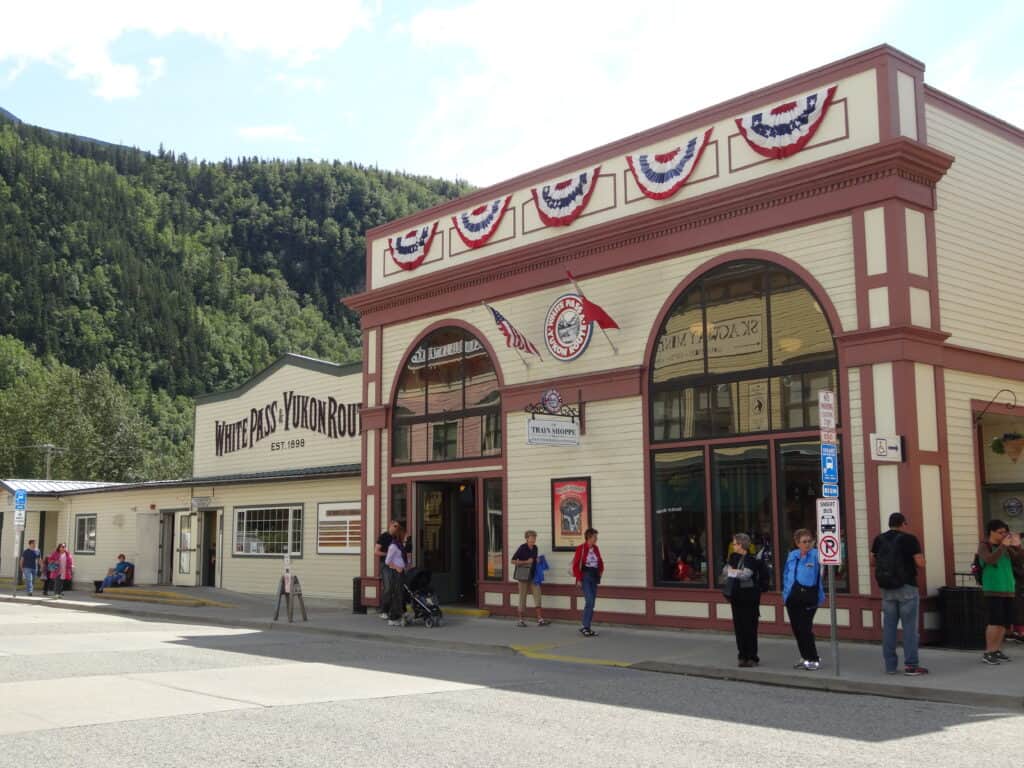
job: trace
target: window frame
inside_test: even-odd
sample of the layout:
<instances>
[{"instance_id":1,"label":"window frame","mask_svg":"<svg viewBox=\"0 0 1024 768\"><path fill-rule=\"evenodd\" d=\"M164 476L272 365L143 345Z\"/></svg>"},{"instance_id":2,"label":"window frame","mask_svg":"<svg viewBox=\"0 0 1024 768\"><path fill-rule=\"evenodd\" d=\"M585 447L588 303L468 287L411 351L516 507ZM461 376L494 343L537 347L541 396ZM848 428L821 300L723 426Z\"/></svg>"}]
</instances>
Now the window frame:
<instances>
[{"instance_id":1,"label":"window frame","mask_svg":"<svg viewBox=\"0 0 1024 768\"><path fill-rule=\"evenodd\" d=\"M772 298L797 284L817 302L817 297L803 281L783 268L768 262L747 261L728 264L705 273L676 298L659 328L655 341L655 351L666 333L668 325L678 308L692 305L693 294L698 295L703 337L703 371L682 376L666 381L655 381L655 368L653 359L648 371L648 396L647 415L651 443L659 446L694 441L780 434L805 429L817 429L817 425L794 428L775 423L773 405L776 395L781 399L781 392L776 392L775 380L788 376L799 376L806 395L808 375L831 371L836 384L837 399L841 393L838 352L835 345L834 330L822 309L822 318L832 338L832 353L830 357L814 360L774 365L775 347ZM767 351L768 365L734 371L711 372L707 335L708 321L708 300L706 284L721 278L729 267L735 268L739 263L759 267L760 294L763 298L765 315L763 343ZM716 408L718 387L738 385L743 381L766 381L767 430L721 432L716 417L723 408ZM685 410L682 400L682 392L692 388L696 396L706 391L708 402L706 433L699 433L700 419L694 418L694 436L684 437ZM678 393L680 430L678 438L661 438L656 436L665 433L669 422L664 418L656 420L653 404L657 397L666 397L665 392ZM792 281L780 286L772 286L772 276L785 273ZM802 411L806 423L809 405L804 401ZM837 406L837 415L842 411Z\"/></svg>"},{"instance_id":2,"label":"window frame","mask_svg":"<svg viewBox=\"0 0 1024 768\"><path fill-rule=\"evenodd\" d=\"M436 335L456 331L461 334L462 346L459 363L461 382L460 409L430 411L428 360L424 361L423 386L423 413L414 415L397 414L394 410L399 398L397 388L392 407L392 432L402 433L402 440L392 440L390 451L391 466L409 466L500 458L503 452L502 422L503 416L500 392L500 375L495 359L474 333L456 324L435 329L417 343L397 373L396 388L400 384L418 350L430 347L432 338ZM493 401L485 405L467 403L467 346L474 341L486 357L494 374L495 391L497 395ZM436 431L431 425L441 427L448 436L449 430L454 432L454 451L451 457L439 457L435 452ZM466 445L465 425L472 417L481 417L480 445L471 448ZM414 461L417 452L413 441L417 438L416 425L426 425L423 437L423 461ZM449 436L444 444L450 445L453 440ZM468 354L478 354L474 347ZM488 431L492 424L496 429Z\"/></svg>"},{"instance_id":3,"label":"window frame","mask_svg":"<svg viewBox=\"0 0 1024 768\"><path fill-rule=\"evenodd\" d=\"M97 551L98 527L98 515L94 513L75 514L75 536L73 554L78 555L95 555ZM79 547L79 528L82 523L86 523L91 520L92 524L92 550ZM88 534L86 538L88 541Z\"/></svg>"},{"instance_id":4,"label":"window frame","mask_svg":"<svg viewBox=\"0 0 1024 768\"><path fill-rule=\"evenodd\" d=\"M249 513L254 511L288 509L292 515L298 512L299 528L299 533L296 539L298 550L290 553L291 559L303 559L304 548L305 522L304 516L305 505L301 503L271 503L267 504L236 506L232 508L233 516L231 556L235 558L268 559L283 559L287 553L247 552L237 550L239 535L249 536L253 534L239 530L239 523Z\"/></svg>"}]
</instances>

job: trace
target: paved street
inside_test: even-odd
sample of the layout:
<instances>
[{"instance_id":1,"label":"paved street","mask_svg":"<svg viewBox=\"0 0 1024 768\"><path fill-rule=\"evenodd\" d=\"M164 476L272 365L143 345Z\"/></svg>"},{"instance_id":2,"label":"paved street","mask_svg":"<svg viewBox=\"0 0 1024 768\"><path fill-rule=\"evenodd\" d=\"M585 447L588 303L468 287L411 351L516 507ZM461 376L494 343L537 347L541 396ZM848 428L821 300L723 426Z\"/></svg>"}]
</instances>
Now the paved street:
<instances>
[{"instance_id":1,"label":"paved street","mask_svg":"<svg viewBox=\"0 0 1024 768\"><path fill-rule=\"evenodd\" d=\"M538 760L547 765L707 765L734 762L787 767L812 762L856 766L977 765L983 753L990 764L1003 765L992 745L1024 730L1024 716L1000 710L724 682L613 667L526 658L495 650L461 651L302 632L277 632L162 622L75 610L55 610L25 602L0 604L0 747L5 755L31 754L61 766L219 766L520 765Z\"/></svg>"}]
</instances>

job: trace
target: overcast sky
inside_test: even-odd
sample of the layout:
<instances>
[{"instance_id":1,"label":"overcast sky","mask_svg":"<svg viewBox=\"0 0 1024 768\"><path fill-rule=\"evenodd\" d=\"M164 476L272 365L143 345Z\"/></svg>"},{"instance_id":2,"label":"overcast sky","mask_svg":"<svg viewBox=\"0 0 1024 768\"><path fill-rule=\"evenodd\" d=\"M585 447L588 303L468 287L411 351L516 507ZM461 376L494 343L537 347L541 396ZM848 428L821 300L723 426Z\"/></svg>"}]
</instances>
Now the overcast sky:
<instances>
[{"instance_id":1,"label":"overcast sky","mask_svg":"<svg viewBox=\"0 0 1024 768\"><path fill-rule=\"evenodd\" d=\"M926 63L929 83L1017 125L1024 125L1024 2L891 0L752 2L525 0L406 0L354 0L263 2L109 0L91 3L53 1L5 4L0 25L0 105L27 122L154 151L160 144L193 157L215 160L240 156L327 158L489 184L689 113L886 41Z\"/></svg>"}]
</instances>

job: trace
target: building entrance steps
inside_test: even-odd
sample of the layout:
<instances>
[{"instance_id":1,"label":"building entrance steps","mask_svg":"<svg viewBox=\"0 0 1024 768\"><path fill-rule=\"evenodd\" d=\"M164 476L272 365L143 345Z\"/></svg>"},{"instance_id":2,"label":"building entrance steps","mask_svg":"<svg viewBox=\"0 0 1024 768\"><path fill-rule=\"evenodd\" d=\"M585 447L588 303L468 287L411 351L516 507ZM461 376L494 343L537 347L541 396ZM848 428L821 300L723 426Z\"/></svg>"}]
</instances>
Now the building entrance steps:
<instances>
[{"instance_id":1,"label":"building entrance steps","mask_svg":"<svg viewBox=\"0 0 1024 768\"><path fill-rule=\"evenodd\" d=\"M735 641L731 633L697 630L653 629L595 623L599 637L582 638L575 623L556 621L541 628L531 621L521 629L512 618L468 616L453 612L446 613L444 626L430 630L422 626L390 627L373 612L353 615L350 602L306 597L309 623L271 622L276 598L272 595L256 596L219 589L160 587L159 592L173 594L179 602L151 603L107 599L107 594L68 593L63 600L20 595L14 602L117 613L144 619L216 624L277 632L304 631L480 653L516 654L555 662L614 666L650 672L733 680L771 685L954 703L1017 710L1024 709L1024 644L1008 642L1003 649L1016 662L992 667L982 663L980 652L923 647L920 663L931 671L927 676L885 675L879 643L840 642L841 677L833 676L826 630L817 630L822 663L820 671L793 670L798 653L792 637L764 636L759 642L760 667L737 668ZM211 610L211 603L229 604L231 610ZM190 600L205 603L198 606L182 604ZM0 599L11 601L10 593L0 595Z\"/></svg>"}]
</instances>

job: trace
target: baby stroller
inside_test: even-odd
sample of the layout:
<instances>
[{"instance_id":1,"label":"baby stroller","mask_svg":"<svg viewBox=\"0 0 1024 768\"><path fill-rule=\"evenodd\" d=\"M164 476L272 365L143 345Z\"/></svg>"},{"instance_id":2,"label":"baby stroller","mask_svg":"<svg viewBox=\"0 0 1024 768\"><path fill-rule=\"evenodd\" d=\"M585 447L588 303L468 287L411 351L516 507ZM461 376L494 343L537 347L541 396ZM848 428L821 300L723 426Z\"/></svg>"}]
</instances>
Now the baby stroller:
<instances>
[{"instance_id":1,"label":"baby stroller","mask_svg":"<svg viewBox=\"0 0 1024 768\"><path fill-rule=\"evenodd\" d=\"M439 626L443 623L443 613L438 603L437 596L431 585L432 573L428 570L415 570L403 586L407 602L411 602L412 610L411 622L422 620L426 628L433 628Z\"/></svg>"}]
</instances>

